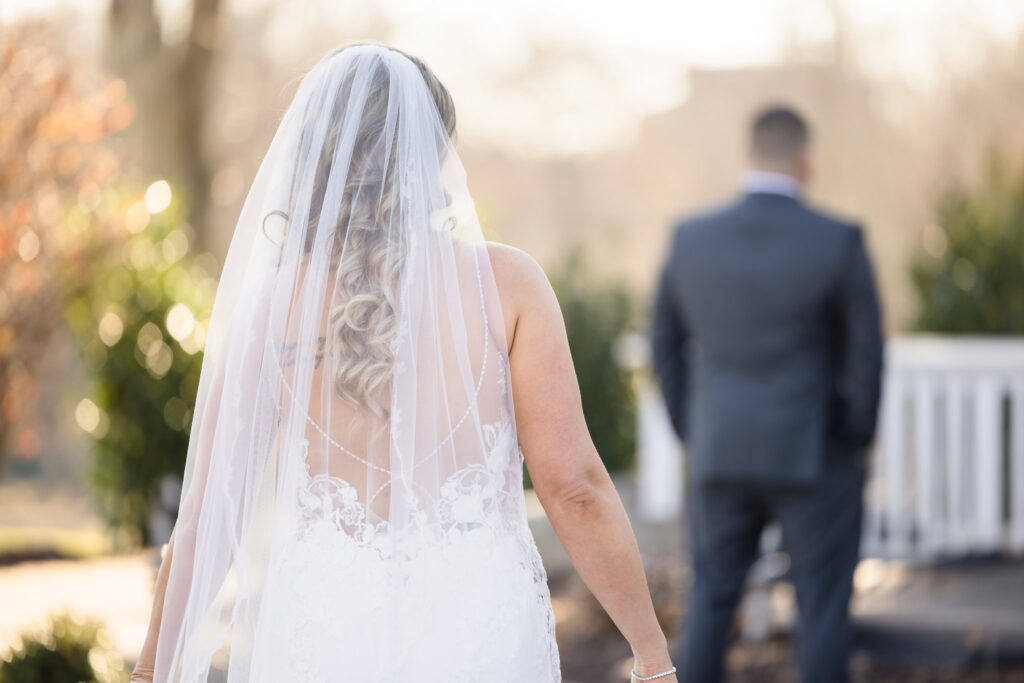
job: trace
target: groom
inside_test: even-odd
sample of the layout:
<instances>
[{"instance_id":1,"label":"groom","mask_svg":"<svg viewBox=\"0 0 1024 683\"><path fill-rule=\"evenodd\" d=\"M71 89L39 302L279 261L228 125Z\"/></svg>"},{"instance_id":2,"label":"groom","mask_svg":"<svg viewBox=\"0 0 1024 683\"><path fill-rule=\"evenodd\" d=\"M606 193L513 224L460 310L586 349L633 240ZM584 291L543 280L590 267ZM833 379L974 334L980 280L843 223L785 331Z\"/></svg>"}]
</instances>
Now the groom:
<instances>
[{"instance_id":1,"label":"groom","mask_svg":"<svg viewBox=\"0 0 1024 683\"><path fill-rule=\"evenodd\" d=\"M802 116L788 107L771 107L755 117L749 135L749 170L742 176L743 195L724 206L682 221L676 228L656 293L652 334L654 365L675 429L687 447L690 547L695 579L677 662L681 681L700 683L721 681L729 628L748 570L756 556L762 529L772 519L780 522L799 609L797 640L799 664L804 683L841 683L847 680L847 654L850 637L848 609L860 538L866 450L874 435L879 397L883 347L873 274L860 227L807 207L802 191L810 176L809 133Z\"/></svg>"}]
</instances>

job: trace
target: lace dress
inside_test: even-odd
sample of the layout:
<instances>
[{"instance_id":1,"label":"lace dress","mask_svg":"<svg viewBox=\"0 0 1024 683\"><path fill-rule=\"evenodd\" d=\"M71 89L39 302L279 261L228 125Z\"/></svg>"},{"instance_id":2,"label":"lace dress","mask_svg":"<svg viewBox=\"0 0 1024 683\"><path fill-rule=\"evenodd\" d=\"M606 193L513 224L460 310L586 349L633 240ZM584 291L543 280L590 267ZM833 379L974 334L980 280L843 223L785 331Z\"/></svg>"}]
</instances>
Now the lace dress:
<instances>
[{"instance_id":1,"label":"lace dress","mask_svg":"<svg viewBox=\"0 0 1024 683\"><path fill-rule=\"evenodd\" d=\"M548 683L561 681L554 620L544 568L527 521L521 477L522 456L514 442L511 416L482 428L488 448L485 464L470 465L452 474L441 487L442 499L421 519L427 519L401 557L395 557L386 522L369 523L355 488L341 478L325 474L307 475L299 496L300 517L297 532L272 567L263 608L280 617L266 624L254 647L253 683L403 682L442 683L471 682ZM509 459L510 448L520 455ZM518 459L520 468L507 466Z\"/></svg>"}]
</instances>

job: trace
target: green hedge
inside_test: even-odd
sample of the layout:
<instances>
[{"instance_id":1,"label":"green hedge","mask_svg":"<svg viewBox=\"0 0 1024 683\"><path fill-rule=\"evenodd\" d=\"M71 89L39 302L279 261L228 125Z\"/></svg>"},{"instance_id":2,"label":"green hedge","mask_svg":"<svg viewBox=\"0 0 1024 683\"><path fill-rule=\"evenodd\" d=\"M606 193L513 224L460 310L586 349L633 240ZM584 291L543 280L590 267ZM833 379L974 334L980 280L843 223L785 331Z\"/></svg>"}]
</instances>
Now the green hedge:
<instances>
[{"instance_id":1,"label":"green hedge","mask_svg":"<svg viewBox=\"0 0 1024 683\"><path fill-rule=\"evenodd\" d=\"M116 242L92 283L71 298L64 314L93 377L90 391L78 404L74 414L80 427L94 439L89 481L97 495L100 511L125 545L149 543L148 517L152 501L156 499L158 482L165 473L181 477L185 464L189 432L202 359L202 349L216 285L212 275L216 265L212 257L190 253L191 230L183 221L184 211L177 201L153 216L144 212L137 197L110 192L108 213L122 214L129 227L123 239Z\"/></svg>"},{"instance_id":2,"label":"green hedge","mask_svg":"<svg viewBox=\"0 0 1024 683\"><path fill-rule=\"evenodd\" d=\"M915 327L922 331L946 333L997 334L1024 334L1024 165L1013 167L994 153L990 158L980 185L976 189L961 185L952 186L942 193L936 203L935 225L925 238L925 246L912 262L910 274L919 305Z\"/></svg>"},{"instance_id":3,"label":"green hedge","mask_svg":"<svg viewBox=\"0 0 1024 683\"><path fill-rule=\"evenodd\" d=\"M20 634L20 641L0 657L0 683L124 683L129 679L123 662L113 649L110 634L99 620L79 620L66 611L60 614L50 616L48 624L42 628L28 630Z\"/></svg>"},{"instance_id":4,"label":"green hedge","mask_svg":"<svg viewBox=\"0 0 1024 683\"><path fill-rule=\"evenodd\" d=\"M581 252L575 251L548 274L559 301L566 325L569 343L581 391L584 414L591 436L607 468L612 471L627 469L634 463L636 441L636 398L630 371L620 365L615 356L616 342L622 335L635 327L636 308L634 299L627 287L616 281L598 277L585 263Z\"/></svg>"}]
</instances>

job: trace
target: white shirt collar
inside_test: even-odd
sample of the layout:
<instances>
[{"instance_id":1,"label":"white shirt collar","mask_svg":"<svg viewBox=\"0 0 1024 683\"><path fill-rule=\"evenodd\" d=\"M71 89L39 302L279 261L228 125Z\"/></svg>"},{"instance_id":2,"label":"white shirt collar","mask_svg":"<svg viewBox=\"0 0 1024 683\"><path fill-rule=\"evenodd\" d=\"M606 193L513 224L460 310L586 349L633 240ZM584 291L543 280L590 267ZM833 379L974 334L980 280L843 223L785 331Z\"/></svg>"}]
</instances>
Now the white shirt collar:
<instances>
[{"instance_id":1,"label":"white shirt collar","mask_svg":"<svg viewBox=\"0 0 1024 683\"><path fill-rule=\"evenodd\" d=\"M802 189L800 183L793 177L787 174L777 172L758 170L746 170L741 177L741 185L746 193L766 193L782 195L798 199L802 196Z\"/></svg>"}]
</instances>

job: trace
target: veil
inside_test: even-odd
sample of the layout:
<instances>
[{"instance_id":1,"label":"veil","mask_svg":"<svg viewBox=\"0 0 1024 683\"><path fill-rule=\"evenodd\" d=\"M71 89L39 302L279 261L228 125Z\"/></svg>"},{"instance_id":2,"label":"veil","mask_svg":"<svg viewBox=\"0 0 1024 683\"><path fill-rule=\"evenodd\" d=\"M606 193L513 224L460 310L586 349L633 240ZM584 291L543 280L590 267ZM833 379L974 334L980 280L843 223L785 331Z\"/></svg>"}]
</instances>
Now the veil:
<instances>
[{"instance_id":1,"label":"veil","mask_svg":"<svg viewBox=\"0 0 1024 683\"><path fill-rule=\"evenodd\" d=\"M328 53L305 77L285 114L244 202L223 268L210 321L176 523L165 560L169 565L154 662L154 681L206 681L211 668L227 668L227 681L286 680L269 675L268 645L327 603L333 624L350 624L334 643L355 642L382 667L415 650L409 630L436 599L422 576L435 566L434 584L477 584L465 573L489 554L452 550L473 537L477 549L507 535L529 551L522 506L522 455L515 435L505 335L497 289L461 163L451 142L455 120L446 91L441 97L417 60L384 46L357 44ZM379 631L358 640L371 612L393 628L385 649ZM544 577L534 550L517 556L539 584ZM411 586L418 588L417 604L392 598Z\"/></svg>"}]
</instances>

